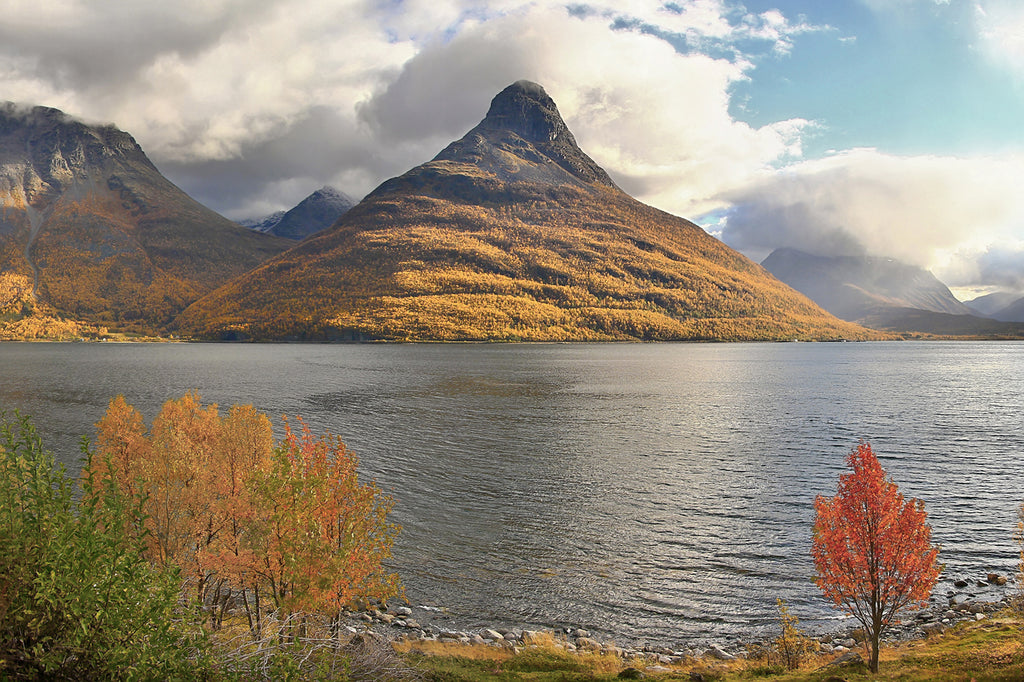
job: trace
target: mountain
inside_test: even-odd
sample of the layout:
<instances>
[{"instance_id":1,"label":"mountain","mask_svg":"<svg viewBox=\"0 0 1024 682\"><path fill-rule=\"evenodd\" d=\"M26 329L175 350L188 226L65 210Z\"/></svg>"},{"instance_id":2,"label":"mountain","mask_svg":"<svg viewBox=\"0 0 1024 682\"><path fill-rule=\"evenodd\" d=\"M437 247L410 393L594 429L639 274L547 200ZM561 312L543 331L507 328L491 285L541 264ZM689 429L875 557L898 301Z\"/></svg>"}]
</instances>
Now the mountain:
<instances>
[{"instance_id":1,"label":"mountain","mask_svg":"<svg viewBox=\"0 0 1024 682\"><path fill-rule=\"evenodd\" d=\"M881 330L950 336L1020 336L1024 331L1020 325L1010 325L977 316L974 310L956 299L945 285L926 270L889 258L867 257L828 257L813 255L793 249L776 249L761 263L776 277L804 294L839 318Z\"/></svg>"},{"instance_id":2,"label":"mountain","mask_svg":"<svg viewBox=\"0 0 1024 682\"><path fill-rule=\"evenodd\" d=\"M1024 322L1024 298L1020 294L1007 292L995 292L967 301L966 305L979 314L1001 321Z\"/></svg>"},{"instance_id":3,"label":"mountain","mask_svg":"<svg viewBox=\"0 0 1024 682\"><path fill-rule=\"evenodd\" d=\"M130 329L153 330L167 324L192 301L286 249L288 241L246 230L197 203L161 175L130 135L111 126L90 126L49 107L24 108L8 102L0 105L0 271L28 276L32 282L33 297L59 313L92 322Z\"/></svg>"},{"instance_id":4,"label":"mountain","mask_svg":"<svg viewBox=\"0 0 1024 682\"><path fill-rule=\"evenodd\" d=\"M991 316L1015 302L1021 295L1001 291L984 295L965 302L965 303L972 311L985 316Z\"/></svg>"},{"instance_id":5,"label":"mountain","mask_svg":"<svg viewBox=\"0 0 1024 682\"><path fill-rule=\"evenodd\" d=\"M1024 322L1024 297L1019 297L1008 305L995 312L992 317L997 320L1011 322Z\"/></svg>"},{"instance_id":6,"label":"mountain","mask_svg":"<svg viewBox=\"0 0 1024 682\"><path fill-rule=\"evenodd\" d=\"M286 211L281 210L262 217L237 220L238 224L255 231L265 233L269 231L280 222L281 218L285 215Z\"/></svg>"},{"instance_id":7,"label":"mountain","mask_svg":"<svg viewBox=\"0 0 1024 682\"><path fill-rule=\"evenodd\" d=\"M330 186L326 186L311 194L290 210L286 211L279 211L263 217L237 221L240 225L259 232L269 233L284 238L298 241L332 226L336 221L356 203L351 197Z\"/></svg>"},{"instance_id":8,"label":"mountain","mask_svg":"<svg viewBox=\"0 0 1024 682\"><path fill-rule=\"evenodd\" d=\"M432 160L380 185L331 227L191 305L177 320L183 332L207 338L329 340L360 339L433 340L537 340L806 339L876 338L878 334L835 318L690 222L640 203L620 190L603 169L580 149L553 102L539 85L520 80L496 95L483 121Z\"/></svg>"},{"instance_id":9,"label":"mountain","mask_svg":"<svg viewBox=\"0 0 1024 682\"><path fill-rule=\"evenodd\" d=\"M814 255L793 249L776 249L762 263L773 275L806 295L827 310L843 320L856 321L880 307L910 308L952 314L971 314L971 310L955 298L946 286L927 270L890 258L868 257L827 257Z\"/></svg>"},{"instance_id":10,"label":"mountain","mask_svg":"<svg viewBox=\"0 0 1024 682\"><path fill-rule=\"evenodd\" d=\"M329 186L325 186L311 194L290 210L283 214L279 221L269 228L268 232L277 236L294 240L300 240L330 227L356 203L351 197Z\"/></svg>"}]
</instances>

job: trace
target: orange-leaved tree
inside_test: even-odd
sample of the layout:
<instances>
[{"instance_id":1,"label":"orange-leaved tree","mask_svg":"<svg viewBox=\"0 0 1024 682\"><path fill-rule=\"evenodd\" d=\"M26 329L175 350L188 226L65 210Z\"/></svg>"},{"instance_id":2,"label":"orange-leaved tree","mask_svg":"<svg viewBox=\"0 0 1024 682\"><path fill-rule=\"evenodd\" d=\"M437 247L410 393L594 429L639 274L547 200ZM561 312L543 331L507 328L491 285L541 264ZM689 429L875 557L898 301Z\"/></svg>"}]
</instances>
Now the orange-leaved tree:
<instances>
[{"instance_id":1,"label":"orange-leaved tree","mask_svg":"<svg viewBox=\"0 0 1024 682\"><path fill-rule=\"evenodd\" d=\"M112 400L105 416L97 424L96 451L84 476L99 483L113 482L119 491L138 501L143 512L132 530L145 540L147 558L156 565L177 567L199 606L213 604L211 623L217 629L233 589L242 600L252 633L259 639L262 632L261 598L267 595L284 614L314 612L330 616L335 630L340 633L340 614L344 608L373 599L385 600L402 592L397 576L383 568L399 527L386 519L394 504L374 483L361 484L357 476L358 458L335 436L314 437L304 425L300 438L285 424L285 437L275 448L270 420L251 406L233 406L226 416L219 415L216 404L204 407L199 396L191 392L179 399L166 401L148 433L141 415L120 396Z\"/></svg>"},{"instance_id":2,"label":"orange-leaved tree","mask_svg":"<svg viewBox=\"0 0 1024 682\"><path fill-rule=\"evenodd\" d=\"M260 512L250 537L259 564L252 569L269 589L276 607L286 613L318 611L331 617L332 629L339 634L342 611L371 599L384 600L402 593L398 577L384 567L399 527L386 519L395 502L373 483L360 483L357 472L358 458L335 436L314 437L301 419L302 433L298 437L286 422L285 437L274 451L272 466L260 475L256 482L254 499Z\"/></svg>"},{"instance_id":3,"label":"orange-leaved tree","mask_svg":"<svg viewBox=\"0 0 1024 682\"><path fill-rule=\"evenodd\" d=\"M147 558L155 564L178 567L186 581L194 587L197 603L204 604L213 577L219 590L226 578L239 586L245 582L237 579L241 536L246 520L252 516L250 487L254 475L269 466L273 442L272 428L268 418L250 406L233 406L226 417L221 417L215 404L204 407L198 394L192 393L165 403L147 433L142 416L120 396L112 400L104 417L97 424L97 442L89 473L99 481L111 478L122 492L135 499L144 500L145 524L135 530L146 538Z\"/></svg>"},{"instance_id":4,"label":"orange-leaved tree","mask_svg":"<svg viewBox=\"0 0 1024 682\"><path fill-rule=\"evenodd\" d=\"M880 635L894 622L900 610L909 606L926 604L941 569L937 561L939 549L931 544L931 529L927 523L923 502L915 499L906 500L882 468L869 444L862 443L851 451L847 462L852 472L840 475L836 497L818 496L815 502L816 513L812 551L817 573L815 581L826 597L856 618L864 627L870 647L870 670L877 674Z\"/></svg>"}]
</instances>

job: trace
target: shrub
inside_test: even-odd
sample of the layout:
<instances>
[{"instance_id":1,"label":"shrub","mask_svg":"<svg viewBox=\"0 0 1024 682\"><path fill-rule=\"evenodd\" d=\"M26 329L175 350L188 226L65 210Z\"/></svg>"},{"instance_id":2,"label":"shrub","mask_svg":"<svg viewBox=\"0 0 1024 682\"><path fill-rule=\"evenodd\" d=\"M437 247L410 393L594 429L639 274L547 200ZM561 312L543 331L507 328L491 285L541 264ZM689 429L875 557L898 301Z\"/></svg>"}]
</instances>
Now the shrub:
<instances>
[{"instance_id":1,"label":"shrub","mask_svg":"<svg viewBox=\"0 0 1024 682\"><path fill-rule=\"evenodd\" d=\"M175 611L179 582L175 574L154 570L142 556L143 547L134 533L126 531L140 519L141 508L113 488L86 477L80 501L76 501L72 481L44 448L29 419L16 414L13 420L0 413L0 678L61 679L167 679L195 672L203 641L201 632L180 619Z\"/></svg>"},{"instance_id":2,"label":"shrub","mask_svg":"<svg viewBox=\"0 0 1024 682\"><path fill-rule=\"evenodd\" d=\"M817 642L805 636L803 632L799 629L797 617L789 613L788 608L782 599L777 599L777 605L782 633L774 640L772 647L776 653L781 664L788 670L794 670L800 667L805 658L817 648Z\"/></svg>"}]
</instances>

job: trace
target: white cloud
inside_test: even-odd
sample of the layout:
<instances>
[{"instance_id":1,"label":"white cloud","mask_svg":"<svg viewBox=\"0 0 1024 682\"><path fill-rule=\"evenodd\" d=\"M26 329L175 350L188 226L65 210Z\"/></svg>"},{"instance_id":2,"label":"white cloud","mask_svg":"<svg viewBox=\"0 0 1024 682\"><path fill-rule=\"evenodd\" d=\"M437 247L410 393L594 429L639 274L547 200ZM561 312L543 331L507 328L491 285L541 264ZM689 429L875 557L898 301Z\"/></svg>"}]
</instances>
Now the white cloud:
<instances>
[{"instance_id":1,"label":"white cloud","mask_svg":"<svg viewBox=\"0 0 1024 682\"><path fill-rule=\"evenodd\" d=\"M446 42L430 44L404 65L402 72L360 110L365 120L384 142L436 141L433 153L481 119L490 98L510 82L524 77L541 83L555 100L581 146L631 194L667 210L690 216L717 205L712 198L734 183L749 180L754 173L788 155L799 154L801 134L808 122L796 119L756 128L734 120L728 112L730 85L746 77L745 64L698 54L679 54L667 41L641 31L609 29L609 21L615 18L599 7L571 15L559 7L528 7L464 29ZM694 30L711 33L721 28L701 17L692 17ZM671 13L677 30L686 16ZM644 21L661 16L655 10Z\"/></svg>"},{"instance_id":2,"label":"white cloud","mask_svg":"<svg viewBox=\"0 0 1024 682\"><path fill-rule=\"evenodd\" d=\"M267 196L283 196L307 183L309 191L330 180L354 195L427 159L482 118L491 97L512 81L526 77L540 82L554 96L584 148L636 195L671 211L693 215L726 186L799 149L803 121L787 121L755 129L733 120L728 112L730 86L745 77L753 58L734 49L737 41L757 42L764 56L787 50L794 35L812 29L773 11L756 16L725 0L698 0L682 3L596 1L569 6L557 0L402 0L393 4L362 0L187 0L169 5L161 0L67 0L43 3L5 0L0 28L0 81L6 98L57 107L87 120L112 122L134 135L162 170L207 203L234 216L267 205ZM711 44L725 57L711 58L699 52Z\"/></svg>"},{"instance_id":3,"label":"white cloud","mask_svg":"<svg viewBox=\"0 0 1024 682\"><path fill-rule=\"evenodd\" d=\"M993 63L1014 73L1019 77L1024 77L1024 6L1015 1L999 0L976 0L974 5L976 26L979 44L982 51Z\"/></svg>"},{"instance_id":4,"label":"white cloud","mask_svg":"<svg viewBox=\"0 0 1024 682\"><path fill-rule=\"evenodd\" d=\"M996 267L982 267L986 257L1024 237L1024 209L1018 200L1019 179L1024 176L1024 155L970 158L927 156L897 157L869 149L852 150L819 160L803 162L770 174L745 187L727 193L723 198L732 204L723 229L725 241L759 259L776 247L790 247L824 255L867 255L888 256L928 268L950 286L996 283ZM1005 266L998 277L1005 282L1010 276Z\"/></svg>"}]
</instances>

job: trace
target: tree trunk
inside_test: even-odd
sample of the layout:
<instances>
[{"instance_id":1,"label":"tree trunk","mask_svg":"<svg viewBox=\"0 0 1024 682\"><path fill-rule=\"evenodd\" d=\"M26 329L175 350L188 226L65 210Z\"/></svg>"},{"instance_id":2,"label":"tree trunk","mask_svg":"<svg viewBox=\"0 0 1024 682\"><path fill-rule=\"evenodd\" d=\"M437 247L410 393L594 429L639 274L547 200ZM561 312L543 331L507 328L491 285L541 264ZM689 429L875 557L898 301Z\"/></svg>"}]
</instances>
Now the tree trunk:
<instances>
[{"instance_id":1,"label":"tree trunk","mask_svg":"<svg viewBox=\"0 0 1024 682\"><path fill-rule=\"evenodd\" d=\"M872 627L868 633L871 644L871 648L869 664L869 669L872 674L877 674L879 665L879 656L880 636L882 628L882 617L880 608L874 612Z\"/></svg>"}]
</instances>

